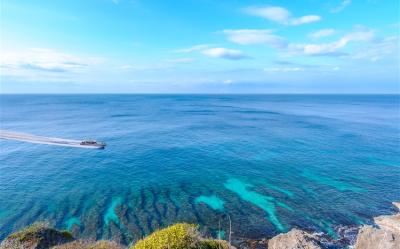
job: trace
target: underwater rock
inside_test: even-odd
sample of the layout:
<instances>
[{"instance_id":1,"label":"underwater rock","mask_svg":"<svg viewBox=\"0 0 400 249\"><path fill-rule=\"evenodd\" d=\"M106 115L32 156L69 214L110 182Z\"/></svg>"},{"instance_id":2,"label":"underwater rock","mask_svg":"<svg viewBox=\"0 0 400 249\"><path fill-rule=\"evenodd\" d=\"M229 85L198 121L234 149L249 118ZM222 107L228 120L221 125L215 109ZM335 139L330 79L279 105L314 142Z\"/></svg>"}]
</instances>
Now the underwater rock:
<instances>
[{"instance_id":1,"label":"underwater rock","mask_svg":"<svg viewBox=\"0 0 400 249\"><path fill-rule=\"evenodd\" d=\"M317 236L301 230L297 229L293 229L287 233L277 235L268 241L268 249L322 249L321 244Z\"/></svg>"},{"instance_id":2,"label":"underwater rock","mask_svg":"<svg viewBox=\"0 0 400 249\"><path fill-rule=\"evenodd\" d=\"M36 223L18 232L12 234L7 237L0 245L0 249L44 249L49 248L53 246L58 245L72 241L74 239L71 234L67 231L59 231L55 229L49 228L46 224L42 223Z\"/></svg>"},{"instance_id":3,"label":"underwater rock","mask_svg":"<svg viewBox=\"0 0 400 249\"><path fill-rule=\"evenodd\" d=\"M379 227L375 227L368 225L364 226L360 229L355 246L355 249L396 249L400 248L400 212L394 215L381 216L374 218L374 222ZM400 202L394 202L393 204L400 210Z\"/></svg>"},{"instance_id":4,"label":"underwater rock","mask_svg":"<svg viewBox=\"0 0 400 249\"><path fill-rule=\"evenodd\" d=\"M312 249L337 248L346 248L354 244L354 249L396 249L400 248L400 213L382 216L374 218L376 226L365 225L359 231L357 238L356 235L359 227L340 227L338 231L339 238L332 239L329 235L322 233L312 233L297 229L293 229L286 233L278 235L270 239L263 238L253 239L237 237L231 241L234 246L230 246L228 242L224 240L210 239L203 237L204 234L199 232L198 225L194 225L185 223L179 223L156 231L138 241L135 234L129 234L131 231L120 232L115 222L109 222L110 229L118 230L113 233L120 233L117 237L121 243L127 244L131 242L137 242L135 244L131 244L130 249L155 249L176 248L195 249L199 248L208 249L226 249L230 248L245 249ZM45 223L36 223L20 231L10 235L0 244L0 249L125 249L128 248L114 241L98 240L74 240L73 236L67 231L60 231L50 228ZM132 218L127 215L127 210L121 209L117 209L116 213L118 217L129 217L124 222L126 227L130 227L131 221L140 222L136 216ZM400 211L400 203L393 203ZM132 230L142 231L143 230L139 227ZM132 227L138 226L134 223Z\"/></svg>"}]
</instances>

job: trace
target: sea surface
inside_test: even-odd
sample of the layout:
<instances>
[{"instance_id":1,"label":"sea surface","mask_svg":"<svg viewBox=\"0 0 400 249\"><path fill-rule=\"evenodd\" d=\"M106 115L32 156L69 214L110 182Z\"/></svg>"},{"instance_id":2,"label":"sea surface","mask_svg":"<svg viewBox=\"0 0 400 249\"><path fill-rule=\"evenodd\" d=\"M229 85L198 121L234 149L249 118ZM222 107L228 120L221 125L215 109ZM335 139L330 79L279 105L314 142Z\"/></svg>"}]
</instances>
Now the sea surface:
<instances>
[{"instance_id":1,"label":"sea surface","mask_svg":"<svg viewBox=\"0 0 400 249\"><path fill-rule=\"evenodd\" d=\"M7 140L0 140L0 239L17 230L36 221L46 221L57 228L70 230L74 235L83 238L114 239L126 244L137 240L157 229L178 222L199 223L202 231L213 237L227 237L230 218L234 237L256 238L269 237L296 227L326 233L335 238L341 227L370 223L373 216L396 212L390 203L400 199L400 95L1 95L1 129L35 135L79 140L96 139L107 143L106 150L93 150Z\"/></svg>"}]
</instances>

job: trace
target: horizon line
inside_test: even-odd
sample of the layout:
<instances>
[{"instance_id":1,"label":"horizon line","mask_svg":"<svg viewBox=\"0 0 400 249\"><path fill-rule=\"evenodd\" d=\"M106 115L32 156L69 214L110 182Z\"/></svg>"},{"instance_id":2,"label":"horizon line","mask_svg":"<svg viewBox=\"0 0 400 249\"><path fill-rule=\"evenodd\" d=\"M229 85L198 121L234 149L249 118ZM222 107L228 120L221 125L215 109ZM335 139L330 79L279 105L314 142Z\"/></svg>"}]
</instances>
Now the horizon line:
<instances>
[{"instance_id":1,"label":"horizon line","mask_svg":"<svg viewBox=\"0 0 400 249\"><path fill-rule=\"evenodd\" d=\"M99 93L82 92L72 93L73 92L67 93L56 92L44 93L21 93L17 92L1 93L0 91L0 95L400 95L400 92L394 93L379 92L375 93L351 92L339 93L331 92L311 93L307 92L297 93L286 92L278 93L251 93L253 92L245 93L198 93L192 92L182 93L176 92L178 93L159 93L155 92L155 93L142 92L134 93L136 92L126 93L103 93L99 92Z\"/></svg>"}]
</instances>

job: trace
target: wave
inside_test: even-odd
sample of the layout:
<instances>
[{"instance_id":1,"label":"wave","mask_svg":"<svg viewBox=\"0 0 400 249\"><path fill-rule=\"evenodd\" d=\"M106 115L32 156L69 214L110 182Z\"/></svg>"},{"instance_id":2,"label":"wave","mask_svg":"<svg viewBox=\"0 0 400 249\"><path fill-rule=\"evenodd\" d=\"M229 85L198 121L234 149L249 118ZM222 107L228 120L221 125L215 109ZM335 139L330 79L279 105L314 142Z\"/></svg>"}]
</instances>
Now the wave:
<instances>
[{"instance_id":1,"label":"wave","mask_svg":"<svg viewBox=\"0 0 400 249\"><path fill-rule=\"evenodd\" d=\"M81 141L77 140L59 138L51 137L38 136L30 134L24 133L15 132L3 130L0 130L0 139L3 139L20 141L38 144L44 144L69 147L90 148L92 149L96 147L92 147L83 145L80 145Z\"/></svg>"}]
</instances>

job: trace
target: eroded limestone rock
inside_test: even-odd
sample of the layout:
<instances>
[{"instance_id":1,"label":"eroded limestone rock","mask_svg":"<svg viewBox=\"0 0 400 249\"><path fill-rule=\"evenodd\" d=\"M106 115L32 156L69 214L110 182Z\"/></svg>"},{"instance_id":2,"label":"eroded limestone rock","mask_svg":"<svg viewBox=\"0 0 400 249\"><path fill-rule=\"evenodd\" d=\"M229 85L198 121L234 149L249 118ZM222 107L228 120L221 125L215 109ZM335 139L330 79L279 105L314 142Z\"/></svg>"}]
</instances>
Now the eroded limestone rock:
<instances>
[{"instance_id":1,"label":"eroded limestone rock","mask_svg":"<svg viewBox=\"0 0 400 249\"><path fill-rule=\"evenodd\" d=\"M319 240L317 236L301 230L297 229L293 229L287 233L278 235L274 237L268 241L268 249L320 249L322 248Z\"/></svg>"},{"instance_id":2,"label":"eroded limestone rock","mask_svg":"<svg viewBox=\"0 0 400 249\"><path fill-rule=\"evenodd\" d=\"M373 219L377 227L375 227L368 225L362 227L359 232L355 246L355 249L400 249L400 212L394 215L379 216ZM400 210L400 203L395 201L394 205Z\"/></svg>"}]
</instances>

